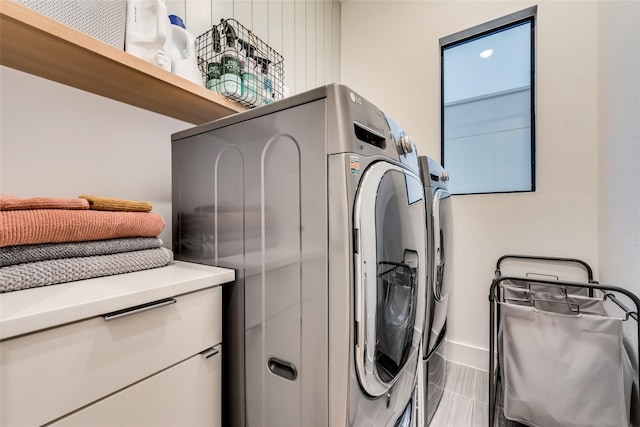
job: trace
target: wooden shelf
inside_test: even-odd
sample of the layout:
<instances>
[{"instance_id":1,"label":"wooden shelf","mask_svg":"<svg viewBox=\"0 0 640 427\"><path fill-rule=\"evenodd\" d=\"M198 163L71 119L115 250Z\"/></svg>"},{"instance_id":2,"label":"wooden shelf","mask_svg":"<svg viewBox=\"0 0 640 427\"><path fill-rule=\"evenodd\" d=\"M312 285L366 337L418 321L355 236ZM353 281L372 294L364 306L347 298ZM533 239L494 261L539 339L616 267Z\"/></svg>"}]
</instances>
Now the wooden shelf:
<instances>
[{"instance_id":1,"label":"wooden shelf","mask_svg":"<svg viewBox=\"0 0 640 427\"><path fill-rule=\"evenodd\" d=\"M151 64L9 0L0 0L0 61L2 65L161 114L195 124L199 124L243 111L247 108L207 89Z\"/></svg>"}]
</instances>

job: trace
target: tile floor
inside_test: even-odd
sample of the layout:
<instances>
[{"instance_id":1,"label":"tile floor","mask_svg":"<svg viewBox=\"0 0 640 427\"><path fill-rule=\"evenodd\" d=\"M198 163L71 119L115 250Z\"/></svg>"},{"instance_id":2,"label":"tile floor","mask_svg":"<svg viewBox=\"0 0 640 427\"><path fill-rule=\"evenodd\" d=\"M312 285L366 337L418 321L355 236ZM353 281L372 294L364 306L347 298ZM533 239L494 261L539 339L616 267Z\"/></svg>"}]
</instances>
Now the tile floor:
<instances>
[{"instance_id":1,"label":"tile floor","mask_svg":"<svg viewBox=\"0 0 640 427\"><path fill-rule=\"evenodd\" d=\"M453 363L447 362L445 389L439 406L429 427L486 427L488 423L488 383L489 379L488 372ZM502 416L496 416L494 427L525 427L524 425L507 420ZM497 405L497 412L501 414L502 400L499 394Z\"/></svg>"},{"instance_id":2,"label":"tile floor","mask_svg":"<svg viewBox=\"0 0 640 427\"><path fill-rule=\"evenodd\" d=\"M447 362L447 367L445 387L442 399L429 427L485 427L488 423L488 372L479 370L466 366Z\"/></svg>"}]
</instances>

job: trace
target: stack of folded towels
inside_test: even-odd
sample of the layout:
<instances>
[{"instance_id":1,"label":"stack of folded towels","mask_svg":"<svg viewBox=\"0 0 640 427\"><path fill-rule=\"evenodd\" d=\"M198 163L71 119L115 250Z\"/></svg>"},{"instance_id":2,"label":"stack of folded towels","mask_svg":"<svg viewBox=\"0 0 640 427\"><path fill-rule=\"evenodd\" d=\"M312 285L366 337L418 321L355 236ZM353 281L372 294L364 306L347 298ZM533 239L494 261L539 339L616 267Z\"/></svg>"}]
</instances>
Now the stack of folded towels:
<instances>
[{"instance_id":1,"label":"stack of folded towels","mask_svg":"<svg viewBox=\"0 0 640 427\"><path fill-rule=\"evenodd\" d=\"M3 195L0 199L0 293L56 284L91 278L132 272L165 266L173 260L173 253L162 246L162 242L158 236L166 225L161 215L151 212L152 206L148 203L109 198L86 196L66 199L54 198L20 198Z\"/></svg>"}]
</instances>

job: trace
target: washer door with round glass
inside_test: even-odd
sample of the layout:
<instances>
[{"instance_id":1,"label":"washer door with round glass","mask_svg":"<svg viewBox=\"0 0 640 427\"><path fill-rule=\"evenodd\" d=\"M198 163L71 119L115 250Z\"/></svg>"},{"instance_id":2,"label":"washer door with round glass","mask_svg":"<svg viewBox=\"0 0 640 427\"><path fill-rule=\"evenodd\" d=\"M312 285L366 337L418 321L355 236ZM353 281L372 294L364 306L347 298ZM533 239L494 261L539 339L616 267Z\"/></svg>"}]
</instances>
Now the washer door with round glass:
<instances>
[{"instance_id":1,"label":"washer door with round glass","mask_svg":"<svg viewBox=\"0 0 640 427\"><path fill-rule=\"evenodd\" d=\"M425 211L423 187L419 178L410 171L386 162L373 163L364 173L358 191L354 208L355 248L355 314L356 344L355 351L356 369L362 389L370 396L379 396L387 392L401 374L410 358L416 357L423 330L425 290Z\"/></svg>"}]
</instances>

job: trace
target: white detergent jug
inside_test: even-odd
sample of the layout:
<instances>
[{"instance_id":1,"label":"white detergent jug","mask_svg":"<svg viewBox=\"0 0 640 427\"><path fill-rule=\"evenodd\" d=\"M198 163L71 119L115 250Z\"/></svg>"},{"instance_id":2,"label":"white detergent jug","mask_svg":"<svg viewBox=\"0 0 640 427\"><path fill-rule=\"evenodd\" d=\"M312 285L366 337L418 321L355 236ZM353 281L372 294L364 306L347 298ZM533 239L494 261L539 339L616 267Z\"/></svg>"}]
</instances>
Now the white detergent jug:
<instances>
[{"instance_id":1,"label":"white detergent jug","mask_svg":"<svg viewBox=\"0 0 640 427\"><path fill-rule=\"evenodd\" d=\"M185 29L185 26L181 18L175 15L169 15L169 19L171 23L172 35L171 68L172 73L176 74L203 87L204 80L202 71L198 68L196 48L196 40L194 36Z\"/></svg>"},{"instance_id":2,"label":"white detergent jug","mask_svg":"<svg viewBox=\"0 0 640 427\"><path fill-rule=\"evenodd\" d=\"M171 24L168 17L165 0L127 0L127 7L125 37L125 51L144 60L167 70L171 72Z\"/></svg>"}]
</instances>

